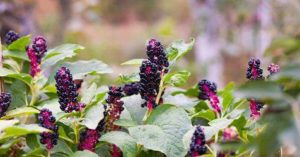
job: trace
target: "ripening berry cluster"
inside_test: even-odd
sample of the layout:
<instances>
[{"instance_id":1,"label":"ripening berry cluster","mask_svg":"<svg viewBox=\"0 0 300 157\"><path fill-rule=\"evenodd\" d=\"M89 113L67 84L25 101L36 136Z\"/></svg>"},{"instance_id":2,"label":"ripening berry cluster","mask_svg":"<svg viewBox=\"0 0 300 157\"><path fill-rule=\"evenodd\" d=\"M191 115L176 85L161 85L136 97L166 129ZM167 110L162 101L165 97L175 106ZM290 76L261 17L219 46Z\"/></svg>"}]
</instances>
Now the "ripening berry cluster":
<instances>
[{"instance_id":1,"label":"ripening berry cluster","mask_svg":"<svg viewBox=\"0 0 300 157\"><path fill-rule=\"evenodd\" d=\"M131 83L125 84L122 88L123 92L125 96L129 96L138 94L140 90L140 82L133 82Z\"/></svg>"},{"instance_id":2,"label":"ripening berry cluster","mask_svg":"<svg viewBox=\"0 0 300 157\"><path fill-rule=\"evenodd\" d=\"M238 133L236 127L232 126L228 128L225 128L223 131L223 136L222 140L223 143L235 141L239 139ZM229 150L224 151L218 152L217 157L235 156L235 151Z\"/></svg>"},{"instance_id":3,"label":"ripening berry cluster","mask_svg":"<svg viewBox=\"0 0 300 157\"><path fill-rule=\"evenodd\" d=\"M11 95L8 93L0 93L0 117L4 116L6 111L7 111L8 108L11 102Z\"/></svg>"},{"instance_id":4,"label":"ripening berry cluster","mask_svg":"<svg viewBox=\"0 0 300 157\"><path fill-rule=\"evenodd\" d=\"M39 124L43 127L48 129L52 131L53 132L44 132L40 134L41 137L40 142L45 145L48 150L52 149L57 143L58 135L59 137L58 131L58 127L55 123L56 120L54 116L53 116L51 111L47 109L42 109L39 114L38 116Z\"/></svg>"},{"instance_id":5,"label":"ripening berry cluster","mask_svg":"<svg viewBox=\"0 0 300 157\"><path fill-rule=\"evenodd\" d=\"M40 67L41 61L45 54L47 50L47 43L44 37L40 36L38 36L34 38L33 44L28 46L26 49L28 57L30 60L31 71L30 72L31 75L34 76L40 72L41 71Z\"/></svg>"},{"instance_id":6,"label":"ripening berry cluster","mask_svg":"<svg viewBox=\"0 0 300 157\"><path fill-rule=\"evenodd\" d=\"M263 108L264 104L254 99L249 99L250 103L250 112L251 110L250 116L255 119L259 118L261 114L260 111L260 110Z\"/></svg>"},{"instance_id":7,"label":"ripening berry cluster","mask_svg":"<svg viewBox=\"0 0 300 157\"><path fill-rule=\"evenodd\" d=\"M9 45L21 37L15 32L10 30L5 36L5 42L8 46Z\"/></svg>"},{"instance_id":8,"label":"ripening berry cluster","mask_svg":"<svg viewBox=\"0 0 300 157\"><path fill-rule=\"evenodd\" d=\"M120 87L114 86L110 86L109 89L108 96L106 100L107 104L108 104L106 121L105 122L105 131L110 131L119 129L119 126L114 125L114 122L120 118L121 113L124 109L123 105L124 103L121 99L124 95L122 92L122 88Z\"/></svg>"},{"instance_id":9,"label":"ripening berry cluster","mask_svg":"<svg viewBox=\"0 0 300 157\"><path fill-rule=\"evenodd\" d=\"M148 58L150 61L158 66L158 70L162 72L167 73L168 71L167 67L168 69L169 64L168 60L164 51L164 47L163 46L160 42L155 39L150 39L147 44L146 50ZM164 70L164 71L161 70L165 69Z\"/></svg>"},{"instance_id":10,"label":"ripening berry cluster","mask_svg":"<svg viewBox=\"0 0 300 157\"><path fill-rule=\"evenodd\" d=\"M209 100L210 103L212 108L213 108L215 112L219 113L221 112L221 108L219 103L219 99L217 95L217 87L215 83L207 80L201 80L198 84L199 89L200 91L199 95L199 99L204 100Z\"/></svg>"},{"instance_id":11,"label":"ripening berry cluster","mask_svg":"<svg viewBox=\"0 0 300 157\"><path fill-rule=\"evenodd\" d=\"M100 133L97 131L99 130L89 129L88 128L84 130L80 135L80 142L78 146L78 149L81 150L88 150L94 152L95 152L95 148L99 138L100 138Z\"/></svg>"},{"instance_id":12,"label":"ripening berry cluster","mask_svg":"<svg viewBox=\"0 0 300 157\"><path fill-rule=\"evenodd\" d=\"M77 96L78 97L77 87L73 80L72 74L71 74L69 69L65 67L61 67L56 73L55 78L56 82L57 94L59 98L59 101L61 110L65 111L66 112L79 111L86 106L85 105L85 104L78 102Z\"/></svg>"},{"instance_id":13,"label":"ripening berry cluster","mask_svg":"<svg viewBox=\"0 0 300 157\"><path fill-rule=\"evenodd\" d=\"M248 67L246 75L247 79L252 80L257 80L264 79L263 74L263 69L260 68L260 64L261 64L260 60L258 59L251 58L248 63Z\"/></svg>"},{"instance_id":14,"label":"ripening berry cluster","mask_svg":"<svg viewBox=\"0 0 300 157\"><path fill-rule=\"evenodd\" d=\"M206 153L207 149L205 145L206 140L205 139L205 135L200 125L197 125L192 137L190 145L190 148L188 152L191 157L197 157Z\"/></svg>"}]
</instances>

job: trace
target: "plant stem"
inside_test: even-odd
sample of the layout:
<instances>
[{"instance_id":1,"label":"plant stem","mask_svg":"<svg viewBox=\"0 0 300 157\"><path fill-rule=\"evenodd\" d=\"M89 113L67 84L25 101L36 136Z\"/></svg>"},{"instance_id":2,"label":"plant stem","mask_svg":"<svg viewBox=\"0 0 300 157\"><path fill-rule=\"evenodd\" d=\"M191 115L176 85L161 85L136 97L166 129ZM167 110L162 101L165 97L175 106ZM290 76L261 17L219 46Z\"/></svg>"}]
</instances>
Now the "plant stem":
<instances>
[{"instance_id":1,"label":"plant stem","mask_svg":"<svg viewBox=\"0 0 300 157\"><path fill-rule=\"evenodd\" d=\"M67 138L60 136L58 137L61 139L67 141L73 144L74 144L74 141L71 140Z\"/></svg>"},{"instance_id":2,"label":"plant stem","mask_svg":"<svg viewBox=\"0 0 300 157\"><path fill-rule=\"evenodd\" d=\"M75 139L75 144L78 144L79 142L78 135L79 137L77 126L77 124L76 119L73 123L73 128Z\"/></svg>"},{"instance_id":3,"label":"plant stem","mask_svg":"<svg viewBox=\"0 0 300 157\"><path fill-rule=\"evenodd\" d=\"M214 156L216 157L216 153L206 144L205 145L208 149L213 155Z\"/></svg>"},{"instance_id":4,"label":"plant stem","mask_svg":"<svg viewBox=\"0 0 300 157\"><path fill-rule=\"evenodd\" d=\"M48 151L47 149L47 157L51 157L51 155L49 154L51 154L49 149Z\"/></svg>"}]
</instances>

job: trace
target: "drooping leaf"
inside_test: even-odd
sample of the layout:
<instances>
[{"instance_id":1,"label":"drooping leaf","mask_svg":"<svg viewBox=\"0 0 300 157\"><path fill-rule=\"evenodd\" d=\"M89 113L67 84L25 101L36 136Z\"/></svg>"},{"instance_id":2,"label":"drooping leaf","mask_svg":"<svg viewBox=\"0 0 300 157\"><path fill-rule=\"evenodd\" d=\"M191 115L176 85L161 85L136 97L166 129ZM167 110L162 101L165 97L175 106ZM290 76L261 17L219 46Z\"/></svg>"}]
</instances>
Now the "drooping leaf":
<instances>
[{"instance_id":1,"label":"drooping leaf","mask_svg":"<svg viewBox=\"0 0 300 157\"><path fill-rule=\"evenodd\" d=\"M13 71L3 68L1 68L0 71L0 77L5 77L14 78L24 82L25 83L29 86L30 86L32 81L32 77L28 74L22 73L16 73Z\"/></svg>"},{"instance_id":2,"label":"drooping leaf","mask_svg":"<svg viewBox=\"0 0 300 157\"><path fill-rule=\"evenodd\" d=\"M87 128L92 129L96 129L96 128L98 124L104 116L103 113L104 109L104 105L100 103L97 104L88 108L85 114L84 119L82 122L82 124L86 126Z\"/></svg>"},{"instance_id":3,"label":"drooping leaf","mask_svg":"<svg viewBox=\"0 0 300 157\"><path fill-rule=\"evenodd\" d=\"M2 135L1 133L0 139L2 139L0 140L12 137L20 136L30 134L40 133L44 132L48 132L49 130L39 126L37 124L33 124L23 125L24 124L20 125L7 127L4 131Z\"/></svg>"},{"instance_id":4,"label":"drooping leaf","mask_svg":"<svg viewBox=\"0 0 300 157\"><path fill-rule=\"evenodd\" d=\"M22 108L17 108L8 112L7 112L5 116L1 117L1 119L9 119L17 116L35 114L39 113L39 110L36 109L31 107L20 107Z\"/></svg>"},{"instance_id":5,"label":"drooping leaf","mask_svg":"<svg viewBox=\"0 0 300 157\"><path fill-rule=\"evenodd\" d=\"M7 50L14 51L19 51L23 53L24 53L24 52L26 48L26 45L27 47L30 43L31 41L30 37L31 39L31 35L26 35L28 36L23 36L18 39L12 43L7 47L9 49Z\"/></svg>"},{"instance_id":6,"label":"drooping leaf","mask_svg":"<svg viewBox=\"0 0 300 157\"><path fill-rule=\"evenodd\" d=\"M127 111L128 111L129 115L128 116L124 116L122 115L126 113L125 112L123 113L122 114L120 119L123 119L128 122L130 119L132 122L132 124L142 124L142 120L146 112L146 109L141 107L141 105L145 102L141 97L140 95L134 95L126 97L125 97L121 99L124 103L124 106Z\"/></svg>"},{"instance_id":7,"label":"drooping leaf","mask_svg":"<svg viewBox=\"0 0 300 157\"><path fill-rule=\"evenodd\" d=\"M146 121L146 125L141 125L134 127L129 128L129 133L135 140L136 138L137 143L143 145L145 148L153 150L162 152L168 156L176 157L179 156L183 156L188 152L184 148L182 140L183 135L192 127L190 120L186 112L181 108L170 105L163 104L157 107L151 114Z\"/></svg>"},{"instance_id":8,"label":"drooping leaf","mask_svg":"<svg viewBox=\"0 0 300 157\"><path fill-rule=\"evenodd\" d=\"M180 72L169 73L164 76L164 80L165 84L171 85L172 86L176 86L176 87L184 85L187 81L191 74L190 72L186 71L178 71Z\"/></svg>"},{"instance_id":9,"label":"drooping leaf","mask_svg":"<svg viewBox=\"0 0 300 157\"><path fill-rule=\"evenodd\" d=\"M142 64L143 60L146 60L144 59L134 59L127 61L121 64L122 65L133 65L140 66Z\"/></svg>"},{"instance_id":10,"label":"drooping leaf","mask_svg":"<svg viewBox=\"0 0 300 157\"><path fill-rule=\"evenodd\" d=\"M137 144L134 138L131 137L128 133L119 131L114 131L104 134L100 139L100 141L103 141L117 145L122 151L124 157L135 157L137 152Z\"/></svg>"}]
</instances>

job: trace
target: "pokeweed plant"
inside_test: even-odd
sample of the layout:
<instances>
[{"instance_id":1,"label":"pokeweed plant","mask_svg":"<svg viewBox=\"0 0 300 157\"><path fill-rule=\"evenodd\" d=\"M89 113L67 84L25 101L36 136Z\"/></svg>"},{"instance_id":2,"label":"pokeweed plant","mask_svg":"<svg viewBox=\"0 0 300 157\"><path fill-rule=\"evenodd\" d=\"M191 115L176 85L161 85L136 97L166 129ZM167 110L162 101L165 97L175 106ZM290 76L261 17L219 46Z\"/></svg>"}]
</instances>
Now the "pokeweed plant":
<instances>
[{"instance_id":1,"label":"pokeweed plant","mask_svg":"<svg viewBox=\"0 0 300 157\"><path fill-rule=\"evenodd\" d=\"M245 77L246 82L238 87L232 82L221 89L211 80L201 79L189 88L184 88L191 73L186 70L175 71L176 63L186 54L191 51L195 41L193 39L187 43L183 41L176 41L165 47L159 40L151 39L146 42L145 58L129 60L121 65L137 67L137 72L130 74L121 74L115 84L110 85L96 84L98 76L111 72L110 68L100 60L77 61L69 61L84 47L74 44L66 44L53 48L47 46L47 40L41 36L34 37L31 43L31 35L21 36L11 30L5 37L5 44L0 46L1 50L0 89L0 156L47 156L60 157L69 156L76 157L80 156L91 157L103 156L122 157L154 157L166 156L170 157L199 156L211 157L240 156L281 156L291 152L298 154L298 149L289 148L299 148L299 96L300 65L297 60L289 64L280 66L276 64L266 65L258 59L249 59ZM265 66L269 74L262 73Z\"/></svg>"}]
</instances>

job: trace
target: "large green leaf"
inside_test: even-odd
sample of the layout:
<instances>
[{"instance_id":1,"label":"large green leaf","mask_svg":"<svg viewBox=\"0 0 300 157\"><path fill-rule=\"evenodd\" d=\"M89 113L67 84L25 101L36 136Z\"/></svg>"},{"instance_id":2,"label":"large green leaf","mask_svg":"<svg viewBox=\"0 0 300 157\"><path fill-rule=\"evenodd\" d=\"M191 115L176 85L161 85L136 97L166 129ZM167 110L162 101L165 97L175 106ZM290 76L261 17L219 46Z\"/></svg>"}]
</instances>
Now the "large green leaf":
<instances>
[{"instance_id":1,"label":"large green leaf","mask_svg":"<svg viewBox=\"0 0 300 157\"><path fill-rule=\"evenodd\" d=\"M35 114L39 113L39 110L36 109L31 107L20 107L22 108L17 108L6 113L7 114L3 117L0 118L2 119L7 119L22 115Z\"/></svg>"},{"instance_id":2,"label":"large green leaf","mask_svg":"<svg viewBox=\"0 0 300 157\"><path fill-rule=\"evenodd\" d=\"M11 93L12 99L11 103L9 107L9 110L12 109L25 106L27 102L27 87L25 83L19 80L15 80L8 89L9 93Z\"/></svg>"},{"instance_id":3,"label":"large green leaf","mask_svg":"<svg viewBox=\"0 0 300 157\"><path fill-rule=\"evenodd\" d=\"M134 124L142 124L142 120L146 112L146 109L141 107L141 105L145 102L141 97L140 95L133 95L131 96L125 97L121 99L124 103L125 110L129 112L122 112L120 120L115 124L117 124L123 125L121 124L122 122L126 123L125 126L129 124L127 123Z\"/></svg>"},{"instance_id":4,"label":"large green leaf","mask_svg":"<svg viewBox=\"0 0 300 157\"><path fill-rule=\"evenodd\" d=\"M8 46L8 50L13 51L18 51L25 52L26 46L28 46L30 44L31 40L30 37L31 39L31 35L26 35L28 36L23 36L18 39L12 43Z\"/></svg>"},{"instance_id":5,"label":"large green leaf","mask_svg":"<svg viewBox=\"0 0 300 157\"><path fill-rule=\"evenodd\" d=\"M2 139L0 140L12 137L21 136L29 134L40 133L44 132L48 132L49 130L39 126L36 124L30 124L26 125L20 125L7 127L4 131L2 135L1 133L0 139Z\"/></svg>"},{"instance_id":6,"label":"large green leaf","mask_svg":"<svg viewBox=\"0 0 300 157\"><path fill-rule=\"evenodd\" d=\"M43 69L47 67L52 66L61 61L67 58L70 58L76 55L77 50L81 50L85 48L84 47L76 44L63 44L48 51L43 59L42 63L42 67Z\"/></svg>"},{"instance_id":7,"label":"large green leaf","mask_svg":"<svg viewBox=\"0 0 300 157\"><path fill-rule=\"evenodd\" d=\"M85 150L83 151L78 151L71 155L70 157L100 157L98 155L92 152Z\"/></svg>"},{"instance_id":8,"label":"large green leaf","mask_svg":"<svg viewBox=\"0 0 300 157\"><path fill-rule=\"evenodd\" d=\"M215 113L215 112L209 109L210 110L202 110L196 113L191 117L195 118L197 117L198 118L208 119L206 120L210 121L216 118Z\"/></svg>"},{"instance_id":9,"label":"large green leaf","mask_svg":"<svg viewBox=\"0 0 300 157\"><path fill-rule=\"evenodd\" d=\"M186 112L181 108L170 105L161 105L156 108L151 114L146 121L146 125L141 125L134 127L129 128L129 133L135 140L136 138L137 143L143 145L145 148L153 150L162 152L168 156L175 157L180 157L184 156L187 152L184 148L183 144L181 140L183 136L192 126L189 118Z\"/></svg>"},{"instance_id":10,"label":"large green leaf","mask_svg":"<svg viewBox=\"0 0 300 157\"><path fill-rule=\"evenodd\" d=\"M88 88L81 92L82 94L81 102L87 105L92 101L95 95L97 90L97 86L96 83L92 83L92 85Z\"/></svg>"},{"instance_id":11,"label":"large green leaf","mask_svg":"<svg viewBox=\"0 0 300 157\"><path fill-rule=\"evenodd\" d=\"M180 72L169 73L164 76L164 83L168 85L175 86L177 87L180 86L184 85L187 81L191 74L190 72L186 71L178 71Z\"/></svg>"},{"instance_id":12,"label":"large green leaf","mask_svg":"<svg viewBox=\"0 0 300 157\"><path fill-rule=\"evenodd\" d=\"M135 65L140 66L142 64L143 60L146 60L144 59L134 59L127 61L121 64L122 65Z\"/></svg>"},{"instance_id":13,"label":"large green leaf","mask_svg":"<svg viewBox=\"0 0 300 157\"><path fill-rule=\"evenodd\" d=\"M233 95L234 83L232 82L230 82L224 89L222 92L221 97L222 95L222 103L223 109L222 107L223 112L227 112L226 111L230 106L233 103L234 99Z\"/></svg>"},{"instance_id":14,"label":"large green leaf","mask_svg":"<svg viewBox=\"0 0 300 157\"><path fill-rule=\"evenodd\" d=\"M85 114L84 119L82 122L87 128L92 129L96 129L96 128L98 124L104 116L103 114L104 110L104 105L100 103L97 104L88 108Z\"/></svg>"},{"instance_id":15,"label":"large green leaf","mask_svg":"<svg viewBox=\"0 0 300 157\"><path fill-rule=\"evenodd\" d=\"M190 51L191 51L193 46L195 42L195 40L193 39L188 43L186 43L182 40L176 41L172 43L171 44L168 48L167 46L166 53L171 66L179 59L189 52Z\"/></svg>"},{"instance_id":16,"label":"large green leaf","mask_svg":"<svg viewBox=\"0 0 300 157\"><path fill-rule=\"evenodd\" d=\"M211 120L208 124L211 126L203 126L203 129L205 134L206 140L209 140L210 138L221 130L224 129L230 125L234 119L220 118L221 119L216 119L212 121Z\"/></svg>"},{"instance_id":17,"label":"large green leaf","mask_svg":"<svg viewBox=\"0 0 300 157\"><path fill-rule=\"evenodd\" d=\"M32 81L32 77L28 74L22 73L16 73L13 71L3 68L1 68L0 71L0 77L5 77L14 78L24 82L25 83L29 86L30 86Z\"/></svg>"},{"instance_id":18,"label":"large green leaf","mask_svg":"<svg viewBox=\"0 0 300 157\"><path fill-rule=\"evenodd\" d=\"M241 86L235 91L235 95L238 97L243 98L247 98L266 99L275 99L282 98L283 94L282 92L282 88L277 84L273 82L259 81L249 81Z\"/></svg>"},{"instance_id":19,"label":"large green leaf","mask_svg":"<svg viewBox=\"0 0 300 157\"><path fill-rule=\"evenodd\" d=\"M3 55L6 59L8 57L20 59L27 61L29 61L29 59L26 53L27 52L21 51L15 51L5 50L3 51Z\"/></svg>"},{"instance_id":20,"label":"large green leaf","mask_svg":"<svg viewBox=\"0 0 300 157\"><path fill-rule=\"evenodd\" d=\"M0 120L0 132L1 132L6 129L6 128L14 125L18 123L20 121L18 120L14 120L16 119L12 120Z\"/></svg>"},{"instance_id":21,"label":"large green leaf","mask_svg":"<svg viewBox=\"0 0 300 157\"><path fill-rule=\"evenodd\" d=\"M164 104L169 104L177 106L182 107L188 110L192 110L194 106L196 106L198 102L198 99L189 97L183 94L180 94L172 95L173 91L177 89L175 88L168 88L165 90L165 94L163 96Z\"/></svg>"},{"instance_id":22,"label":"large green leaf","mask_svg":"<svg viewBox=\"0 0 300 157\"><path fill-rule=\"evenodd\" d=\"M127 133L119 131L114 131L104 134L100 139L100 141L103 141L117 145L122 151L124 157L135 157L137 152L137 144L134 138L133 138Z\"/></svg>"}]
</instances>

